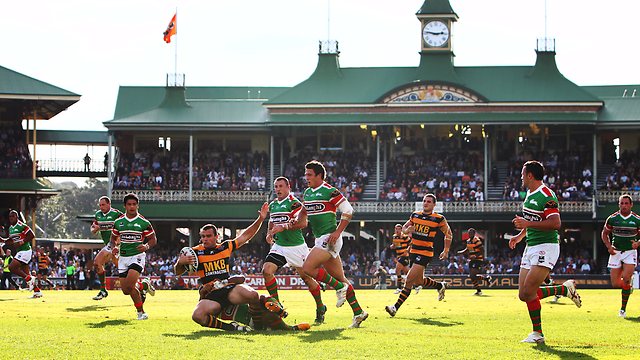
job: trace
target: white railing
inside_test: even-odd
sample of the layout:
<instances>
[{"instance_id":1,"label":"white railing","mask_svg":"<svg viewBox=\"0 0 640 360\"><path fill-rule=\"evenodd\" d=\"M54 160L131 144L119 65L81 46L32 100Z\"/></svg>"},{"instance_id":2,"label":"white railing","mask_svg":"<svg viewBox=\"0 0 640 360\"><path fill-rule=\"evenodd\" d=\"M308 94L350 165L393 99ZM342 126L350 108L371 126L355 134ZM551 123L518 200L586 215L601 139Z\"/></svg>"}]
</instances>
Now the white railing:
<instances>
[{"instance_id":1,"label":"white railing","mask_svg":"<svg viewBox=\"0 0 640 360\"><path fill-rule=\"evenodd\" d=\"M518 213L522 211L522 201L486 201L484 202L446 202L442 203L442 213L448 213ZM386 213L409 213L414 211L418 208L415 202L358 202L353 204L355 213L373 213L377 212ZM560 211L570 213L592 213L592 202L560 202Z\"/></svg>"},{"instance_id":2,"label":"white railing","mask_svg":"<svg viewBox=\"0 0 640 360\"><path fill-rule=\"evenodd\" d=\"M597 200L601 202L612 202L617 203L621 195L626 194L630 195L634 201L640 201L640 191L627 191L599 190L597 193Z\"/></svg>"},{"instance_id":3,"label":"white railing","mask_svg":"<svg viewBox=\"0 0 640 360\"><path fill-rule=\"evenodd\" d=\"M193 197L192 201L211 201L234 202L252 202L267 201L270 193L266 191L224 191L202 190L197 190L193 192ZM122 199L127 193L135 193L141 201L153 201L162 202L160 201L172 202L189 201L189 190L112 190L112 199Z\"/></svg>"},{"instance_id":4,"label":"white railing","mask_svg":"<svg viewBox=\"0 0 640 360\"><path fill-rule=\"evenodd\" d=\"M42 171L74 172L85 172L86 168L90 172L106 172L103 159L91 160L89 164L85 166L85 163L83 159L43 159L38 161L37 171Z\"/></svg>"},{"instance_id":5,"label":"white railing","mask_svg":"<svg viewBox=\"0 0 640 360\"><path fill-rule=\"evenodd\" d=\"M522 201L487 201L483 202L442 202L442 213L518 213L522 211ZM227 202L260 202L269 200L270 193L266 191L230 191L198 190L193 192L193 201L202 202L210 201ZM131 192L135 193L141 201L168 202L174 202L189 201L189 192L185 190L139 190L135 191L125 190L113 190L112 199L121 199L127 194ZM419 202L354 202L353 206L356 213L411 213L421 206ZM593 209L591 201L581 202L560 202L560 211L570 213L591 213Z\"/></svg>"}]
</instances>

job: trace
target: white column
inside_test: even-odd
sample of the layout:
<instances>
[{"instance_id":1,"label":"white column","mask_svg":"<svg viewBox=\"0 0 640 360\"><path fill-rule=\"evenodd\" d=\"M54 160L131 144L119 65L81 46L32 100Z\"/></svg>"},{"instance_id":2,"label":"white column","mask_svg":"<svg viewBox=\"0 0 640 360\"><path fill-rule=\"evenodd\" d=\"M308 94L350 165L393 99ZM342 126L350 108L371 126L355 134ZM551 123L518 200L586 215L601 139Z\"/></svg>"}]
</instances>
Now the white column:
<instances>
[{"instance_id":1,"label":"white column","mask_svg":"<svg viewBox=\"0 0 640 360\"><path fill-rule=\"evenodd\" d=\"M189 189L188 200L191 201L193 200L193 149L193 136L194 135L190 134L189 139Z\"/></svg>"}]
</instances>

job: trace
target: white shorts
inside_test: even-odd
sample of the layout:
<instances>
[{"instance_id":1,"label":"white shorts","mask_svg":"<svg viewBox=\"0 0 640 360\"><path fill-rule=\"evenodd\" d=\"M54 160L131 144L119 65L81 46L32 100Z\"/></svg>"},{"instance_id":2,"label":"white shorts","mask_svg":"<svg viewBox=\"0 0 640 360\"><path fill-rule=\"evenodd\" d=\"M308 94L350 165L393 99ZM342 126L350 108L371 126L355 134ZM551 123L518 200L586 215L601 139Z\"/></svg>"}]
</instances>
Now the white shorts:
<instances>
[{"instance_id":1,"label":"white shorts","mask_svg":"<svg viewBox=\"0 0 640 360\"><path fill-rule=\"evenodd\" d=\"M136 255L127 257L120 257L118 261L118 271L120 275L127 273L128 269L133 268L142 273L145 267L146 257L146 253L141 253Z\"/></svg>"},{"instance_id":2,"label":"white shorts","mask_svg":"<svg viewBox=\"0 0 640 360\"><path fill-rule=\"evenodd\" d=\"M343 245L343 241L342 236L339 236L335 243L332 245L328 244L328 239L331 234L326 234L316 238L314 248L318 248L323 250L329 252L333 258L337 258L340 252Z\"/></svg>"},{"instance_id":3,"label":"white shorts","mask_svg":"<svg viewBox=\"0 0 640 360\"><path fill-rule=\"evenodd\" d=\"M107 253L112 254L112 250L113 248L111 247L111 243L109 242L100 250L101 252L104 251L109 252Z\"/></svg>"},{"instance_id":4,"label":"white shorts","mask_svg":"<svg viewBox=\"0 0 640 360\"><path fill-rule=\"evenodd\" d=\"M521 268L528 269L535 265L553 269L559 256L559 244L547 243L526 247L523 254L521 264Z\"/></svg>"},{"instance_id":5,"label":"white shorts","mask_svg":"<svg viewBox=\"0 0 640 360\"><path fill-rule=\"evenodd\" d=\"M296 267L302 267L305 260L309 253L309 249L305 243L295 246L283 246L276 244L272 246L269 253L274 253L284 257L289 265Z\"/></svg>"},{"instance_id":6,"label":"white shorts","mask_svg":"<svg viewBox=\"0 0 640 360\"><path fill-rule=\"evenodd\" d=\"M32 258L32 250L30 249L31 250L26 250L17 252L14 258L24 264L29 264Z\"/></svg>"},{"instance_id":7,"label":"white shorts","mask_svg":"<svg viewBox=\"0 0 640 360\"><path fill-rule=\"evenodd\" d=\"M637 250L633 249L631 250L623 251L615 250L615 254L610 256L608 262L608 268L621 268L622 264L626 264L637 265Z\"/></svg>"}]
</instances>

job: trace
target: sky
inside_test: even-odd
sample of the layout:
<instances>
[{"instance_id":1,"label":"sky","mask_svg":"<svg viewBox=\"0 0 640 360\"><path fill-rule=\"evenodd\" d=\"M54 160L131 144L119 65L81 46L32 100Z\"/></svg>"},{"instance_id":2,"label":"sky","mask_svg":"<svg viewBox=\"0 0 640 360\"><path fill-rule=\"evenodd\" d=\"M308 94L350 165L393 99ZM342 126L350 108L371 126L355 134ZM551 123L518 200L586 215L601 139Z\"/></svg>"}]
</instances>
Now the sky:
<instances>
[{"instance_id":1,"label":"sky","mask_svg":"<svg viewBox=\"0 0 640 360\"><path fill-rule=\"evenodd\" d=\"M347 67L418 66L420 45L420 25L415 15L424 0L205 0L168 1L164 0L64 0L2 1L3 35L0 65L82 95L79 102L51 120L38 122L38 129L105 130L102 122L113 118L118 87L122 85L164 86L166 73L173 73L176 36L170 45L162 40L162 33L178 8L177 71L186 75L186 86L292 86L306 79L315 70L319 40L338 40L340 45L340 65ZM459 18L453 29L452 38L456 66L534 65L536 39L546 37L555 38L558 68L567 78L580 85L640 84L637 17L640 13L640 0L519 0L450 0Z\"/></svg>"}]
</instances>

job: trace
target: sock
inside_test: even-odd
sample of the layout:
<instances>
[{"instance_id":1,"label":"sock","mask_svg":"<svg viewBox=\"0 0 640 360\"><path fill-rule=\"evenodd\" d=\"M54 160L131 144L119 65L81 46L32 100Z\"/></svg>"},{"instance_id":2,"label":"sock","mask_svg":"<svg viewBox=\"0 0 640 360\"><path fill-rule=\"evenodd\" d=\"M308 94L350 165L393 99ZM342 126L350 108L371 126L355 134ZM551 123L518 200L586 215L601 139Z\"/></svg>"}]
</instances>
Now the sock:
<instances>
[{"instance_id":1,"label":"sock","mask_svg":"<svg viewBox=\"0 0 640 360\"><path fill-rule=\"evenodd\" d=\"M214 315L208 315L208 324L203 327L216 328L228 331L235 331L235 327L228 323L222 321L217 317L212 316Z\"/></svg>"},{"instance_id":2,"label":"sock","mask_svg":"<svg viewBox=\"0 0 640 360\"><path fill-rule=\"evenodd\" d=\"M558 295L567 296L568 294L568 290L566 286L562 285L555 285L553 286L544 286L539 288L537 292L538 299L542 299L551 296Z\"/></svg>"},{"instance_id":3,"label":"sock","mask_svg":"<svg viewBox=\"0 0 640 360\"><path fill-rule=\"evenodd\" d=\"M270 296L274 298L279 301L277 284L276 279L274 276L271 280L271 281L265 283L267 291L269 292Z\"/></svg>"},{"instance_id":4,"label":"sock","mask_svg":"<svg viewBox=\"0 0 640 360\"><path fill-rule=\"evenodd\" d=\"M148 289L148 284L144 283L140 281L138 281L135 286L135 288L139 290L141 293L143 290L147 291Z\"/></svg>"},{"instance_id":5,"label":"sock","mask_svg":"<svg viewBox=\"0 0 640 360\"><path fill-rule=\"evenodd\" d=\"M31 277L32 276L28 275L23 279L27 282L31 281Z\"/></svg>"},{"instance_id":6,"label":"sock","mask_svg":"<svg viewBox=\"0 0 640 360\"><path fill-rule=\"evenodd\" d=\"M541 308L540 299L536 298L526 303L528 308L529 314L533 327L533 331L536 331L542 334L541 317Z\"/></svg>"},{"instance_id":7,"label":"sock","mask_svg":"<svg viewBox=\"0 0 640 360\"><path fill-rule=\"evenodd\" d=\"M394 306L396 309L397 311L400 307L406 300L410 295L411 291L411 288L405 286L400 294L398 299Z\"/></svg>"},{"instance_id":8,"label":"sock","mask_svg":"<svg viewBox=\"0 0 640 360\"><path fill-rule=\"evenodd\" d=\"M140 303L134 303L134 305L137 311L140 312L144 312L143 307L143 302L138 302Z\"/></svg>"},{"instance_id":9,"label":"sock","mask_svg":"<svg viewBox=\"0 0 640 360\"><path fill-rule=\"evenodd\" d=\"M319 268L315 280L323 282L329 286L336 290L342 289L345 285L345 284L339 281L326 272L324 268Z\"/></svg>"},{"instance_id":10,"label":"sock","mask_svg":"<svg viewBox=\"0 0 640 360\"><path fill-rule=\"evenodd\" d=\"M317 309L323 308L324 306L323 302L322 301L320 289L320 286L318 286L314 289L309 289L309 291L313 297L315 301Z\"/></svg>"},{"instance_id":11,"label":"sock","mask_svg":"<svg viewBox=\"0 0 640 360\"><path fill-rule=\"evenodd\" d=\"M356 298L355 293L353 286L349 283L347 290L347 292L346 297L347 301L351 307L354 315L358 315L362 313L363 311Z\"/></svg>"},{"instance_id":12,"label":"sock","mask_svg":"<svg viewBox=\"0 0 640 360\"><path fill-rule=\"evenodd\" d=\"M436 281L429 277L426 277L423 282L422 286L426 288L432 288L440 290L442 288L442 284L440 282L436 282Z\"/></svg>"},{"instance_id":13,"label":"sock","mask_svg":"<svg viewBox=\"0 0 640 360\"><path fill-rule=\"evenodd\" d=\"M397 279L396 283L397 285L397 289L402 289L403 287L403 281L402 276L398 276Z\"/></svg>"},{"instance_id":14,"label":"sock","mask_svg":"<svg viewBox=\"0 0 640 360\"><path fill-rule=\"evenodd\" d=\"M621 310L626 311L626 308L628 300L631 294L631 284L623 284L622 287L621 293L622 297Z\"/></svg>"},{"instance_id":15,"label":"sock","mask_svg":"<svg viewBox=\"0 0 640 360\"><path fill-rule=\"evenodd\" d=\"M104 292L106 292L106 275L104 271L100 272L102 273L98 273L98 277L100 282L100 290Z\"/></svg>"}]
</instances>

